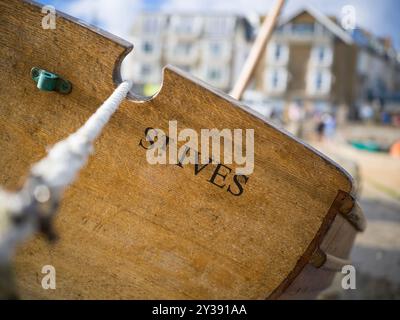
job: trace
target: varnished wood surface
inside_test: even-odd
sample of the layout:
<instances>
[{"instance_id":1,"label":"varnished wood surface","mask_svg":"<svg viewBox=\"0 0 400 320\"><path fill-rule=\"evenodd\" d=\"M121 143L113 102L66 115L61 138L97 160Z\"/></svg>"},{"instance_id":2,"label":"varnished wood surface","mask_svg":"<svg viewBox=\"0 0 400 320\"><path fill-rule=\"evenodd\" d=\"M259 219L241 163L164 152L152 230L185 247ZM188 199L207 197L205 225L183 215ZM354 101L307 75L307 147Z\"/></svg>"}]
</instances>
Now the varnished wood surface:
<instances>
[{"instance_id":1,"label":"varnished wood surface","mask_svg":"<svg viewBox=\"0 0 400 320\"><path fill-rule=\"evenodd\" d=\"M171 67L164 70L163 86L159 94L145 102L125 101L114 116L95 146L95 153L77 180L66 193L55 224L61 239L54 247L37 237L21 247L16 257L19 288L23 298L184 298L240 298L263 299L268 297L296 270L301 271L314 251L319 245L334 216L327 216L339 190L351 194L352 184L350 178L338 167L308 147L254 116L234 100ZM127 43L98 33L58 15L56 30L42 30L40 8L27 2L0 0L0 52L1 60L0 87L0 184L9 188L17 188L32 163L44 156L46 147L65 137L79 127L113 90L121 59L131 49ZM178 129L192 128L199 132L201 128L255 128L255 168L246 185L243 194L237 197L209 182L216 165L210 165L195 176L192 164L182 168L175 165L151 165L147 163L144 150L139 144L147 127L160 128L167 132L169 120L178 120ZM73 91L68 95L38 91L31 79L29 71L34 66L58 73L73 83ZM40 284L42 265L52 264L57 270L57 290L43 290ZM232 175L228 175L225 184L232 184Z\"/></svg>"}]
</instances>

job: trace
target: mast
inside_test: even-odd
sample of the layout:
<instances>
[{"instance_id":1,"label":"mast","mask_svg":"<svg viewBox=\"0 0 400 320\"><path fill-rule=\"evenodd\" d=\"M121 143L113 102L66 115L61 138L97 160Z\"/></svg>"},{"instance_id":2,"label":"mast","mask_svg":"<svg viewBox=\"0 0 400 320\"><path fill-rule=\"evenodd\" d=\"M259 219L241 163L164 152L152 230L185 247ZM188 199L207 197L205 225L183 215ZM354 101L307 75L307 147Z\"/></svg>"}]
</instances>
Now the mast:
<instances>
[{"instance_id":1,"label":"mast","mask_svg":"<svg viewBox=\"0 0 400 320\"><path fill-rule=\"evenodd\" d=\"M245 90L248 85L257 65L259 62L267 44L271 36L275 26L284 4L286 0L276 0L276 1L272 9L271 14L267 15L262 24L259 32L244 65L238 78L230 94L233 97L238 100L241 99Z\"/></svg>"}]
</instances>

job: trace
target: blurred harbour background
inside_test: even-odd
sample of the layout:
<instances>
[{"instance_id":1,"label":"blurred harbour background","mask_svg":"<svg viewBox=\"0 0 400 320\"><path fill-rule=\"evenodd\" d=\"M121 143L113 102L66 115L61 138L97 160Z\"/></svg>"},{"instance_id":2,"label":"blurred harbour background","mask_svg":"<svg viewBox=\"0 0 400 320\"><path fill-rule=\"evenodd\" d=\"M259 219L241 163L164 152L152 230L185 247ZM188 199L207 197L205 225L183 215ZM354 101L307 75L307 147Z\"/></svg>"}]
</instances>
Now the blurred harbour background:
<instances>
[{"instance_id":1,"label":"blurred harbour background","mask_svg":"<svg viewBox=\"0 0 400 320\"><path fill-rule=\"evenodd\" d=\"M400 26L397 15L400 10L400 2L391 0L317 1L287 0L287 4L250 84L243 97L243 102L267 120L299 137L329 156L351 173L356 180L359 198L368 221L367 230L358 236L351 258L357 270L357 290L342 290L339 279L320 297L339 299L400 298L400 38ZM123 0L109 1L79 0L69 1L55 0L42 2L120 36L134 44L134 50L123 62L122 76L134 80L134 92L149 97L158 91L162 80L162 67L171 64L229 94L239 74L263 20L272 4L272 0L224 1L179 1L155 0L149 1Z\"/></svg>"}]
</instances>

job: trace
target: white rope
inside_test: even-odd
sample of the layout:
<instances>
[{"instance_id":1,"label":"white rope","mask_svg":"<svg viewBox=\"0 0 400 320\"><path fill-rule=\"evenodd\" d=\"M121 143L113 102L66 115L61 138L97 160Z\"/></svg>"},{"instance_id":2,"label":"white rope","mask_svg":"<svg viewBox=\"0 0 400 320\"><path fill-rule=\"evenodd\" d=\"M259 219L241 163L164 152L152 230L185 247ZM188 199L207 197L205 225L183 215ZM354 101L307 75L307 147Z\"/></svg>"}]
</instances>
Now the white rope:
<instances>
[{"instance_id":1,"label":"white rope","mask_svg":"<svg viewBox=\"0 0 400 320\"><path fill-rule=\"evenodd\" d=\"M41 218L41 203L49 202L56 205L62 192L74 180L79 171L86 163L93 148L92 144L126 96L132 85L131 81L125 81L119 85L109 98L104 102L82 127L65 139L55 144L50 150L47 156L31 167L31 174L24 186L19 192L8 192L0 188L0 265L9 261L16 245L39 229ZM48 209L50 215L54 215L56 206Z\"/></svg>"},{"instance_id":2,"label":"white rope","mask_svg":"<svg viewBox=\"0 0 400 320\"><path fill-rule=\"evenodd\" d=\"M34 175L42 177L47 186L52 188L61 189L72 183L79 170L86 164L88 157L92 150L92 145L95 139L98 137L102 130L127 94L132 85L130 81L125 81L119 85L113 93L97 110L87 121L81 128L64 140L57 143L52 147L47 156L34 165L31 170Z\"/></svg>"}]
</instances>

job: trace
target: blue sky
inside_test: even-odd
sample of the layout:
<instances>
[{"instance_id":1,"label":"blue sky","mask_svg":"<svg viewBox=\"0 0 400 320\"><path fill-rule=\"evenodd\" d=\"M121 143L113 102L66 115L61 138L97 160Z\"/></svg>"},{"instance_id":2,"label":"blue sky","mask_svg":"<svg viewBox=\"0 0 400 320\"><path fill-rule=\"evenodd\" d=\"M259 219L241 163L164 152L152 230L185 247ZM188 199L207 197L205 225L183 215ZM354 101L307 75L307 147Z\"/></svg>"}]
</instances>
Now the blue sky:
<instances>
[{"instance_id":1,"label":"blue sky","mask_svg":"<svg viewBox=\"0 0 400 320\"><path fill-rule=\"evenodd\" d=\"M254 13L265 14L273 2L272 0L67 0L39 0L40 3L54 5L56 9L77 17L89 23L93 23L106 30L126 39L131 22L137 12L144 11L154 11L159 10L171 12L178 11L184 12L201 11L231 12L235 13L248 14ZM400 24L399 20L400 6L400 0L287 0L283 14L287 15L306 5L310 5L329 15L334 15L340 18L342 6L351 5L355 8L357 24L375 34L381 36L390 36L397 50L400 51Z\"/></svg>"}]
</instances>

